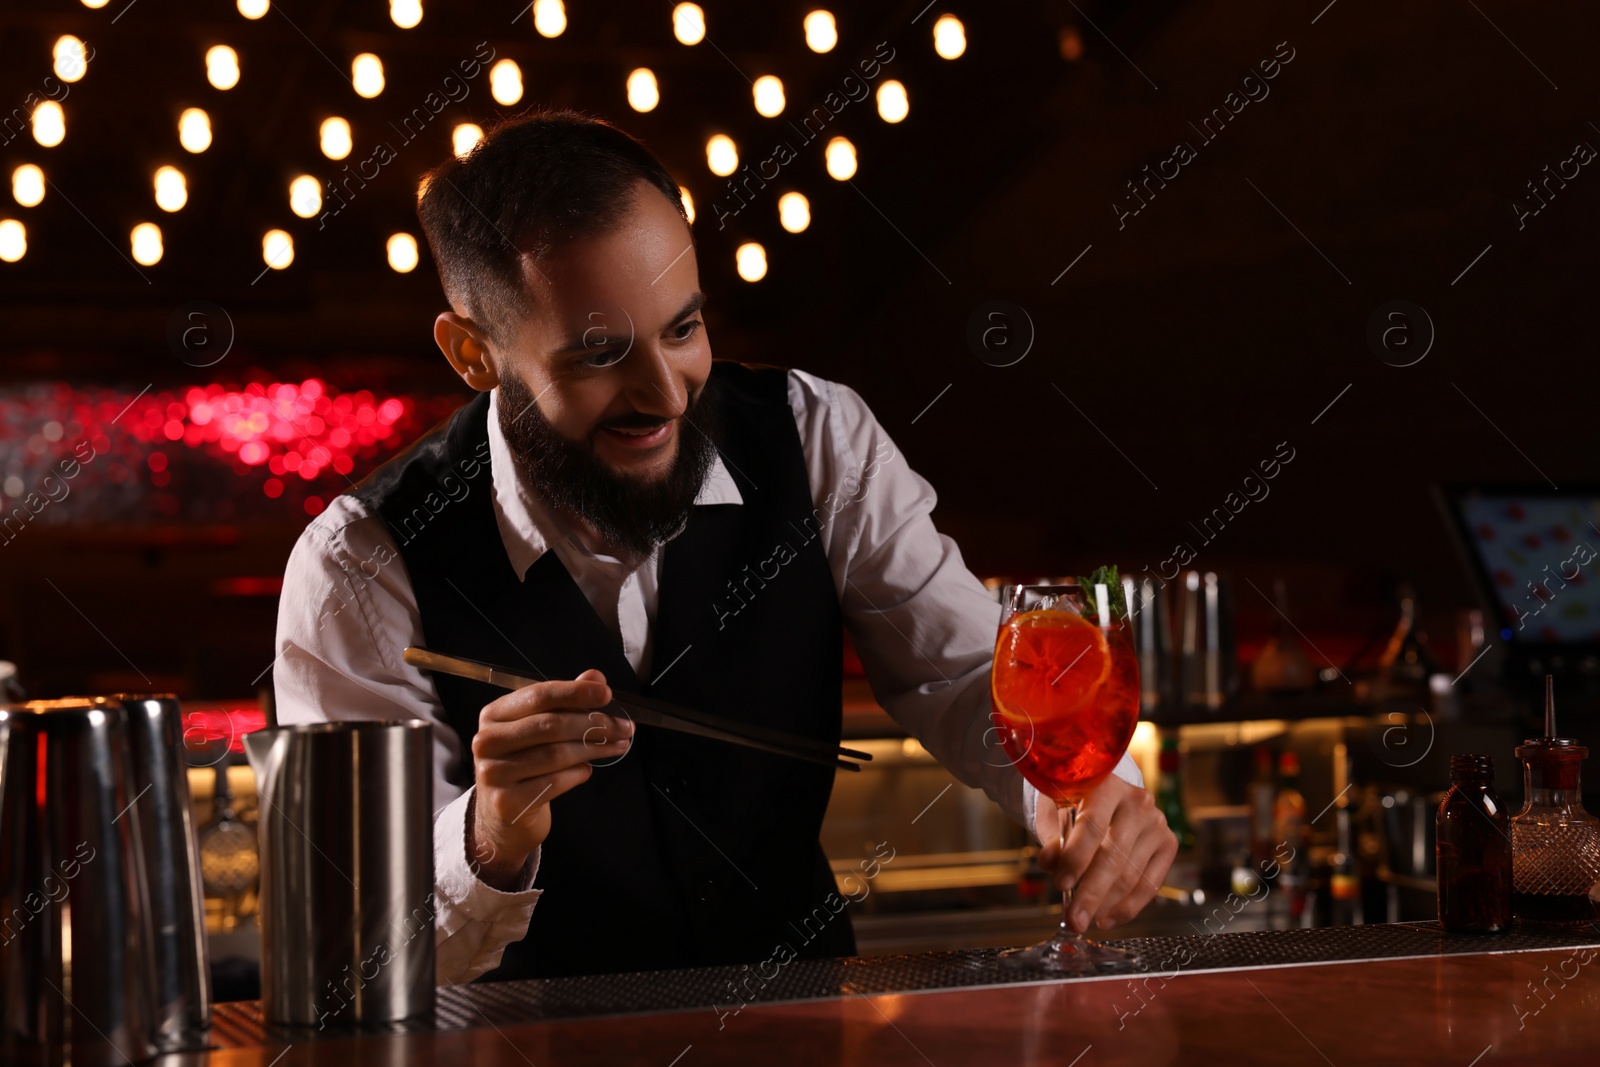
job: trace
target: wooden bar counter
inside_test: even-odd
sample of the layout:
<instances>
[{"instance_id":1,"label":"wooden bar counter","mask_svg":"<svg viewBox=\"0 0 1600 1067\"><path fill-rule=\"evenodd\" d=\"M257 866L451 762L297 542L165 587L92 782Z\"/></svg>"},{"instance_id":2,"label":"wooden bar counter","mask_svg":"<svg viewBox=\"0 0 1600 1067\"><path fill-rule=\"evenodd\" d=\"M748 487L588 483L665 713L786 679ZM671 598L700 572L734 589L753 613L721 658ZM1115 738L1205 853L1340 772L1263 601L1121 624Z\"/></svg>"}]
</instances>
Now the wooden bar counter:
<instances>
[{"instance_id":1,"label":"wooden bar counter","mask_svg":"<svg viewBox=\"0 0 1600 1067\"><path fill-rule=\"evenodd\" d=\"M215 1037L225 1048L171 1062L250 1067L470 1064L485 1067L640 1064L674 1067L732 1063L777 1067L790 1064L908 1065L1047 1064L1080 1067L1120 1064L1389 1064L1481 1067L1491 1064L1600 1064L1600 938L1593 930L1460 941L1425 923L1345 929L1134 941L1153 963L1186 959L1173 948L1190 942L1189 963L1135 976L1040 982L986 982L993 953L940 953L922 957L828 961L838 986L835 996L740 1005L731 995L716 1005L595 1015L578 1000L563 1003L543 995L551 989L611 996L633 984L642 1003L709 976L719 982L738 967L520 984L537 1022L518 1021L515 991L485 985L441 990L441 1017L457 1017L406 1033L334 1036L263 1033L250 1005L220 1005ZM964 988L876 989L920 968ZM1278 962L1287 957L1319 953L1343 962ZM1267 959L1266 965L1233 965L1239 956ZM550 1018L571 1010L591 1017Z\"/></svg>"}]
</instances>

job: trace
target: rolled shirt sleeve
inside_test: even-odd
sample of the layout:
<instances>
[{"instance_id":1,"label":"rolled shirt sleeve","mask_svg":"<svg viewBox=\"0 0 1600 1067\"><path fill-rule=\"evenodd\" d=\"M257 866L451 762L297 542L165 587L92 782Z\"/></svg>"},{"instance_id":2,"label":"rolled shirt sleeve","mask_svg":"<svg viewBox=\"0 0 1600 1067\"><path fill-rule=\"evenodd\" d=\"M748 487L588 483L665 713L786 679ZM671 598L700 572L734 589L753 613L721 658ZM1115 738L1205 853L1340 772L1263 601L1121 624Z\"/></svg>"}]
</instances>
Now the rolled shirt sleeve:
<instances>
[{"instance_id":1,"label":"rolled shirt sleeve","mask_svg":"<svg viewBox=\"0 0 1600 1067\"><path fill-rule=\"evenodd\" d=\"M405 568L386 526L350 496L340 496L303 531L288 560L280 602L273 673L277 716L279 723L418 718L433 724L433 760L436 971L438 984L466 982L499 964L505 945L524 937L540 890L530 888L539 862L535 851L521 892L504 893L477 879L467 859L465 832L474 790L453 785L464 757L457 733L441 719L442 707L430 676L402 660L404 647L422 643L420 616Z\"/></svg>"},{"instance_id":2,"label":"rolled shirt sleeve","mask_svg":"<svg viewBox=\"0 0 1600 1067\"><path fill-rule=\"evenodd\" d=\"M966 566L955 543L936 529L930 517L937 500L931 485L911 468L860 396L848 387L793 370L790 376L790 400L805 449L814 502L825 519L825 550L840 593L845 622L879 704L965 786L979 788L1034 837L1037 796L999 746L990 717L989 676L1001 607ZM1114 773L1133 784L1144 785L1136 765L1125 752Z\"/></svg>"}]
</instances>

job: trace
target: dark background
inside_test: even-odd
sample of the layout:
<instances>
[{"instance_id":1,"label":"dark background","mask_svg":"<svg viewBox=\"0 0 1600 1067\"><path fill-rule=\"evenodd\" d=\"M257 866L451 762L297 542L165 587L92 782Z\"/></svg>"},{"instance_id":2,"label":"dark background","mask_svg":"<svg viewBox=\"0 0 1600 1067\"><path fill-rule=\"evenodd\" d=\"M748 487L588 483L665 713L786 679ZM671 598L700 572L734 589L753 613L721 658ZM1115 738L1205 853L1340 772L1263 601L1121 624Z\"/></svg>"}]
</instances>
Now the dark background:
<instances>
[{"instance_id":1,"label":"dark background","mask_svg":"<svg viewBox=\"0 0 1600 1067\"><path fill-rule=\"evenodd\" d=\"M1445 660L1456 610L1476 601L1429 488L1441 480L1565 485L1596 480L1593 270L1600 174L1587 165L1520 229L1513 203L1581 142L1600 147L1594 51L1600 12L1577 3L1533 9L1501 2L1091 3L858 3L838 10L840 46L821 56L803 46L804 4L706 2L709 40L691 49L672 39L669 3L569 2L567 32L546 41L514 3L428 2L419 28L398 30L380 2L287 0L253 23L224 1L114 0L99 11L58 0L0 5L0 105L18 108L49 72L50 42L70 31L97 51L66 100L67 140L48 150L10 128L0 164L39 163L55 186L38 208L0 207L28 225L29 254L0 268L0 386L49 381L137 390L320 377L345 389L467 398L430 340L443 301L429 262L403 276L385 266L384 238L415 225L415 178L449 150L449 127L538 104L572 105L616 121L649 144L693 195L708 328L718 357L791 365L855 386L941 498L936 516L980 575L1064 573L1115 560L1131 571L1157 567L1180 539L1201 548L1195 563L1239 578L1240 631L1260 636L1274 613L1246 583L1287 579L1290 616L1337 660L1393 621L1397 584L1412 581ZM143 684L203 696L244 695L271 658L275 579L306 516L286 501L279 515L242 522L39 523L0 550L0 646L37 693ZM316 127L331 113L351 119L357 161L386 139L400 155L322 231L287 210L289 177L343 173L317 151ZM486 74L411 145L390 129L483 41L522 64L527 94L513 110L493 103ZM808 146L790 126L883 41L897 53L882 75L907 84L911 115L889 126L869 100L851 104ZM730 133L752 164L784 137L800 157L721 232L711 207L724 183L706 170L702 145L712 132ZM197 371L166 342L174 310L199 298L227 309L237 340L223 363ZM1393 367L1367 343L1368 319L1394 299L1425 308L1437 338L1419 364ZM1284 441L1295 460L1207 547L1190 530ZM1034 337L1020 363L969 344L969 323L994 299L1024 310ZM1267 58L1294 57L1209 144L1192 129ZM1113 204L1183 139L1198 156L1120 228ZM367 49L384 57L388 86L376 100L360 100L343 77L351 56ZM165 162L188 174L189 205L175 216L154 208L149 177ZM124 257L129 229L142 220L163 226L165 259L136 271ZM228 93L206 84L202 54L215 42L238 49L244 78ZM199 157L177 147L176 118L189 105L210 111L215 142ZM826 176L822 141L838 132L856 142L861 169L848 185ZM623 81L635 65L656 71L663 102L647 115L627 107ZM295 235L295 264L261 278L260 234L277 226ZM930 26L947 11L965 22L969 49L954 62L935 56ZM755 114L746 78L782 76L789 107L777 120ZM778 227L777 196L792 187L811 198L812 227L793 236ZM737 278L733 250L746 239L766 245L770 273L754 285ZM1029 328L1015 312L1002 324L1024 346Z\"/></svg>"}]
</instances>

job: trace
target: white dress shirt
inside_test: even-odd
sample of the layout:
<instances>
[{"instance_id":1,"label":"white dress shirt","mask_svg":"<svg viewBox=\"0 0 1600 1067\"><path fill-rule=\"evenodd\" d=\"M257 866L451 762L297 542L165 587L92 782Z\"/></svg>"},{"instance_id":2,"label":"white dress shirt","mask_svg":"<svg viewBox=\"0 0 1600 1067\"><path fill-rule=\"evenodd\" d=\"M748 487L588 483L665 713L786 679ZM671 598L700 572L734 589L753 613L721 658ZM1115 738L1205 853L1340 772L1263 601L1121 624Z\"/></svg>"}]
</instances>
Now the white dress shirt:
<instances>
[{"instance_id":1,"label":"white dress shirt","mask_svg":"<svg viewBox=\"0 0 1600 1067\"><path fill-rule=\"evenodd\" d=\"M1032 834L1037 793L1005 759L996 759L989 712L989 671L1000 610L993 597L963 564L957 545L937 531L929 517L937 501L930 485L908 467L859 395L847 387L792 370L787 385L815 504L826 521L820 534L848 629L879 704L965 785L982 790ZM383 520L347 493L336 498L302 533L288 561L280 603L274 678L278 722L417 717L434 723L435 895L438 981L465 982L499 964L504 946L525 936L537 898L538 849L522 892L501 892L477 879L468 865L465 820L472 792L450 784L466 754L444 715L431 675L402 661L404 647L423 643L419 610L395 542ZM488 422L493 508L505 548L519 580L545 551L553 551L614 635L643 684L653 676L651 633L659 586L661 551L636 566L594 551L549 512L526 486L498 426L497 395L491 397ZM718 455L695 504L743 504L738 486ZM1137 767L1125 754L1115 773L1142 786Z\"/></svg>"}]
</instances>

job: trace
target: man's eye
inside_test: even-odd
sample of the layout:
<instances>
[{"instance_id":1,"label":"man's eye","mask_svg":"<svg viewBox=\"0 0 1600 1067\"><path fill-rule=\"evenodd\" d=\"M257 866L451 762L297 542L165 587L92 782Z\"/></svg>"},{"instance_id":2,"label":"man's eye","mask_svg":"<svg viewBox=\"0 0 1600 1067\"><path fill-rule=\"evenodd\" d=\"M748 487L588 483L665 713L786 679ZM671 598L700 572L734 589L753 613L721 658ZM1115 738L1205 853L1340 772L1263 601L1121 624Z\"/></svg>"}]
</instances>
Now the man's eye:
<instances>
[{"instance_id":1,"label":"man's eye","mask_svg":"<svg viewBox=\"0 0 1600 1067\"><path fill-rule=\"evenodd\" d=\"M703 324L701 320L696 319L682 324L678 326L675 332L679 340L687 340L693 336L697 330L701 328Z\"/></svg>"},{"instance_id":2,"label":"man's eye","mask_svg":"<svg viewBox=\"0 0 1600 1067\"><path fill-rule=\"evenodd\" d=\"M628 346L624 345L616 345L594 350L580 361L584 366L594 368L603 368L613 365L618 362L627 354Z\"/></svg>"}]
</instances>

